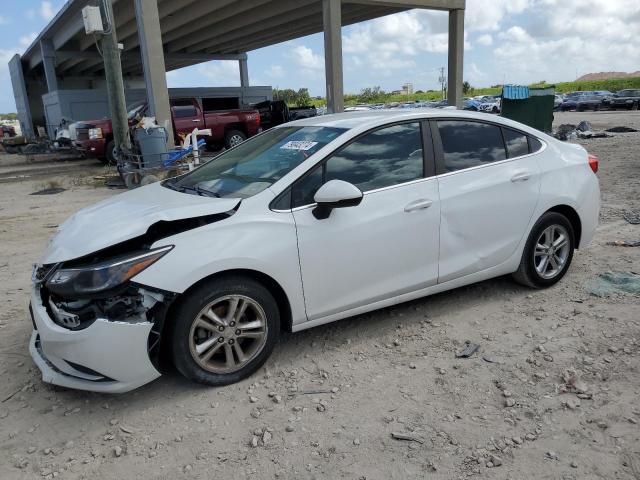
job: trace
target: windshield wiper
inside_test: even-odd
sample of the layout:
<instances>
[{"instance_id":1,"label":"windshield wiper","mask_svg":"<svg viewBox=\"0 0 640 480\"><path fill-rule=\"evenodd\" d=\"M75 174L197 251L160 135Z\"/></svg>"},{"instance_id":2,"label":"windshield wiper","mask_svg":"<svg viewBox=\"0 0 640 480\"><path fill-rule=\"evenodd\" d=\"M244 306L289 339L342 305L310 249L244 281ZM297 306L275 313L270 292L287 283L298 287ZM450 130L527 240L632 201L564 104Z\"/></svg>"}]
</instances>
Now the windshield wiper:
<instances>
[{"instance_id":1,"label":"windshield wiper","mask_svg":"<svg viewBox=\"0 0 640 480\"><path fill-rule=\"evenodd\" d=\"M218 193L211 191L199 186L179 186L175 185L175 182L165 181L164 186L178 192L184 193L187 191L191 191L201 196L205 196L219 198L221 197Z\"/></svg>"}]
</instances>

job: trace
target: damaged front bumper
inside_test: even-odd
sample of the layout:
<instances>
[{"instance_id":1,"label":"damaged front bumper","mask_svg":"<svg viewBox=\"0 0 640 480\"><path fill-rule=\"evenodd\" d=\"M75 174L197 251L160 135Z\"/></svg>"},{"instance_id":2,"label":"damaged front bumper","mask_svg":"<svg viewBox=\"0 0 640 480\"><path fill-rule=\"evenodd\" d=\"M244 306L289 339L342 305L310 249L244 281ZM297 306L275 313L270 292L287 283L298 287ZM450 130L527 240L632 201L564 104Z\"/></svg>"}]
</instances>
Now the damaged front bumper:
<instances>
[{"instance_id":1,"label":"damaged front bumper","mask_svg":"<svg viewBox=\"0 0 640 480\"><path fill-rule=\"evenodd\" d=\"M97 318L87 327L80 330L72 330L63 327L54 322L43 302L39 287L36 283L32 288L31 299L31 309L34 326L29 349L35 363L41 371L44 382L70 388L107 393L118 393L130 391L151 381L160 376L160 372L154 366L149 357L149 337L154 324L141 318L136 321L115 321L104 318Z\"/></svg>"}]
</instances>

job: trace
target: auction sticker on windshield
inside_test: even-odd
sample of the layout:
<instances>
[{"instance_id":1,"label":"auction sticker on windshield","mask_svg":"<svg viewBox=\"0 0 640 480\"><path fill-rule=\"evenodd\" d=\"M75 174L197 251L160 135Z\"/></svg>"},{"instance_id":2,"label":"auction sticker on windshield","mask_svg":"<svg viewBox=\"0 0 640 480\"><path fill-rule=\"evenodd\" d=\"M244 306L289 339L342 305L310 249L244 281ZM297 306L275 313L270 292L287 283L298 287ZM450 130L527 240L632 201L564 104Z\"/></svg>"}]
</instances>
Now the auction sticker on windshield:
<instances>
[{"instance_id":1,"label":"auction sticker on windshield","mask_svg":"<svg viewBox=\"0 0 640 480\"><path fill-rule=\"evenodd\" d=\"M318 142L310 141L290 141L279 147L282 149L297 150L301 150L305 151L309 150L319 143Z\"/></svg>"}]
</instances>

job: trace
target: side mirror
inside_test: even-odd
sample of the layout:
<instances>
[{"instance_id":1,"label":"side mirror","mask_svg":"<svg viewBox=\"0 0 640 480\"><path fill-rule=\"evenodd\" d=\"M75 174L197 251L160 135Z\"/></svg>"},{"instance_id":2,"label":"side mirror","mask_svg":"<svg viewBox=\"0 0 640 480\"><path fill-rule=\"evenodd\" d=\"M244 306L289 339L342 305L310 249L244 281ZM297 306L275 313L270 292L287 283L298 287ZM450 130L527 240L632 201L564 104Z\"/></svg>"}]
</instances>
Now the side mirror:
<instances>
[{"instance_id":1,"label":"side mirror","mask_svg":"<svg viewBox=\"0 0 640 480\"><path fill-rule=\"evenodd\" d=\"M316 219L324 219L328 218L332 210L336 208L341 208L357 206L361 203L363 196L362 191L353 184L340 180L331 180L319 188L314 196L314 200L317 204L312 212Z\"/></svg>"}]
</instances>

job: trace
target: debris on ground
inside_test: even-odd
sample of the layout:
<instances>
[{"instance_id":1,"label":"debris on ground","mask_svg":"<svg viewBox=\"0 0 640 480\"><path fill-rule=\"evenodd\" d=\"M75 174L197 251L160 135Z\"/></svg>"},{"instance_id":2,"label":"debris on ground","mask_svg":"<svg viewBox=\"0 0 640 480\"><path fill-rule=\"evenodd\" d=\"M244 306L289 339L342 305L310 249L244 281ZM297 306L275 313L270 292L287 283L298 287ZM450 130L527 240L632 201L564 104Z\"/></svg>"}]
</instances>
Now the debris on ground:
<instances>
[{"instance_id":1,"label":"debris on ground","mask_svg":"<svg viewBox=\"0 0 640 480\"><path fill-rule=\"evenodd\" d=\"M589 281L584 285L587 292L595 296L604 297L617 293L627 293L636 294L640 293L640 275L632 272L621 273L604 273Z\"/></svg>"},{"instance_id":2,"label":"debris on ground","mask_svg":"<svg viewBox=\"0 0 640 480\"><path fill-rule=\"evenodd\" d=\"M560 140L565 141L569 140L571 135L575 135L576 125L570 124L561 124L557 129L555 135L554 133L555 138Z\"/></svg>"},{"instance_id":3,"label":"debris on ground","mask_svg":"<svg viewBox=\"0 0 640 480\"><path fill-rule=\"evenodd\" d=\"M577 126L572 124L563 124L559 126L554 135L557 139L564 141L573 141L578 138L582 139L597 138L610 137L612 136L603 131L594 131L590 123L586 121L581 121Z\"/></svg>"},{"instance_id":4,"label":"debris on ground","mask_svg":"<svg viewBox=\"0 0 640 480\"><path fill-rule=\"evenodd\" d=\"M640 240L633 241L623 240L619 240L615 241L607 242L607 245L615 246L630 247L636 247L640 246Z\"/></svg>"},{"instance_id":5,"label":"debris on ground","mask_svg":"<svg viewBox=\"0 0 640 480\"><path fill-rule=\"evenodd\" d=\"M640 224L640 213L638 212L628 212L623 215L623 217L629 224L636 225Z\"/></svg>"},{"instance_id":6,"label":"debris on ground","mask_svg":"<svg viewBox=\"0 0 640 480\"><path fill-rule=\"evenodd\" d=\"M480 347L480 345L466 341L465 344L465 348L455 354L456 358L468 358L472 356Z\"/></svg>"},{"instance_id":7,"label":"debris on ground","mask_svg":"<svg viewBox=\"0 0 640 480\"><path fill-rule=\"evenodd\" d=\"M582 121L576 126L576 130L583 132L589 132L593 130L591 124L587 121Z\"/></svg>"},{"instance_id":8,"label":"debris on ground","mask_svg":"<svg viewBox=\"0 0 640 480\"><path fill-rule=\"evenodd\" d=\"M425 443L423 439L415 435L408 434L396 432L392 432L391 434L392 438L397 439L395 440L413 441L421 444Z\"/></svg>"},{"instance_id":9,"label":"debris on ground","mask_svg":"<svg viewBox=\"0 0 640 480\"><path fill-rule=\"evenodd\" d=\"M605 130L606 132L617 133L631 133L638 132L638 130L634 128L630 127L622 126L617 126Z\"/></svg>"},{"instance_id":10,"label":"debris on ground","mask_svg":"<svg viewBox=\"0 0 640 480\"><path fill-rule=\"evenodd\" d=\"M56 188L47 188L32 193L29 195L52 195L61 193L67 190L64 188L58 187L54 187Z\"/></svg>"}]
</instances>

